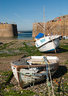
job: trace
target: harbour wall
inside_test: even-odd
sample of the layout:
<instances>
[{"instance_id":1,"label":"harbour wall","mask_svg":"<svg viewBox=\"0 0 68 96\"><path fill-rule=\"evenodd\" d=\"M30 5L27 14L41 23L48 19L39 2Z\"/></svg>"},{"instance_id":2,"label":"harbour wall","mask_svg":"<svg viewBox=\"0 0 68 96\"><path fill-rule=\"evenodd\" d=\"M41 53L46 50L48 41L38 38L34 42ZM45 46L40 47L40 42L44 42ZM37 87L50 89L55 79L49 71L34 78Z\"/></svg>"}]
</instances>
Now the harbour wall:
<instances>
[{"instance_id":1,"label":"harbour wall","mask_svg":"<svg viewBox=\"0 0 68 96\"><path fill-rule=\"evenodd\" d=\"M46 34L44 35L49 35L47 34L52 35L52 34L54 35L58 34L56 35L68 36L68 15L66 15L64 16L58 17L52 20L45 23L46 22L39 22L33 23L33 29L32 36L34 39L36 35L37 37L38 33L41 33L39 32Z\"/></svg>"},{"instance_id":2,"label":"harbour wall","mask_svg":"<svg viewBox=\"0 0 68 96\"><path fill-rule=\"evenodd\" d=\"M17 27L17 25L15 24L0 24L0 37L13 37L18 36Z\"/></svg>"}]
</instances>

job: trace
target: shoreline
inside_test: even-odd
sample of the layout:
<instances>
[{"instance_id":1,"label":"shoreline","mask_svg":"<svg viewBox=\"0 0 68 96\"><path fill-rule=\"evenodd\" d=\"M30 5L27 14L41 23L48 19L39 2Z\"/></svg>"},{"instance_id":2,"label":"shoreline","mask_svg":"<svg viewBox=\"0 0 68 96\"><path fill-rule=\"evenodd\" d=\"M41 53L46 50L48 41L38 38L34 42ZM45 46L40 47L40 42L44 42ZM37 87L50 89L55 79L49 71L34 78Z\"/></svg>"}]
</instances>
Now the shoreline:
<instances>
[{"instance_id":1,"label":"shoreline","mask_svg":"<svg viewBox=\"0 0 68 96\"><path fill-rule=\"evenodd\" d=\"M35 40L31 39L33 40L29 40L19 39L13 38L0 38L0 42L3 43L8 43L14 41L25 42L30 41L28 42L32 41L31 42Z\"/></svg>"}]
</instances>

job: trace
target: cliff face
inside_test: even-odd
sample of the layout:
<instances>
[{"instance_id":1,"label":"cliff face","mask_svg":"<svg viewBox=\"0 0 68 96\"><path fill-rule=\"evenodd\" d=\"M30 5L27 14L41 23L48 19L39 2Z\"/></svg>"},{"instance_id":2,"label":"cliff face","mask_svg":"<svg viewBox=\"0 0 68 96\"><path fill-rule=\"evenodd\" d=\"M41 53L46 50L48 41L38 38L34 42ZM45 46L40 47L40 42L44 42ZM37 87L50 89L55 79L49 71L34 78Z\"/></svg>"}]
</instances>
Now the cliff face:
<instances>
[{"instance_id":1,"label":"cliff face","mask_svg":"<svg viewBox=\"0 0 68 96\"><path fill-rule=\"evenodd\" d=\"M18 35L17 30L17 25L13 24L0 24L0 37L13 37Z\"/></svg>"},{"instance_id":2,"label":"cliff face","mask_svg":"<svg viewBox=\"0 0 68 96\"><path fill-rule=\"evenodd\" d=\"M56 34L64 36L68 36L68 15L66 15L64 16L58 17L52 20L45 23L41 22L39 23L34 23L33 26L33 37L35 37L39 32L44 33L47 35L50 34L50 35L53 34L55 35Z\"/></svg>"}]
</instances>

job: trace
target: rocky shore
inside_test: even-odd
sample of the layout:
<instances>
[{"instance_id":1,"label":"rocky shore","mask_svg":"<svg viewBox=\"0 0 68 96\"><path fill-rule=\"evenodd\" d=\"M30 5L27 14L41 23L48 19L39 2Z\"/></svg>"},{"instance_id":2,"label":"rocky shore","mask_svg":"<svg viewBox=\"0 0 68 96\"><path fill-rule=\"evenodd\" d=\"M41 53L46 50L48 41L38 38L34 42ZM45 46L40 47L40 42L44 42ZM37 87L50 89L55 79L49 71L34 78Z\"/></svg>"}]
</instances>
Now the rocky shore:
<instances>
[{"instance_id":1,"label":"rocky shore","mask_svg":"<svg viewBox=\"0 0 68 96\"><path fill-rule=\"evenodd\" d=\"M60 47L60 49L58 49L58 53L41 53L36 49L34 45L34 41L32 40L27 40L29 41L25 40L0 40L0 42L4 43L2 44L0 44L0 51L5 51L10 52L10 50L12 54L4 53L0 53L0 94L1 94L0 96L16 96L17 93L17 96L48 96L48 91L47 87L46 80L42 82L41 82L38 84L31 85L28 87L24 89L21 89L19 85L13 75L11 79L10 77L11 73L12 72L10 62L16 60L20 59L23 55L29 56L30 55L50 55L55 56L55 55L59 57L60 61L58 70L57 71L52 78L53 78L53 84L54 88L55 96L68 96L68 81L67 83L68 79L67 81L68 77L68 40L61 40ZM7 80L8 77L9 83L6 84ZM16 52L16 53L13 52L17 51Z\"/></svg>"}]
</instances>

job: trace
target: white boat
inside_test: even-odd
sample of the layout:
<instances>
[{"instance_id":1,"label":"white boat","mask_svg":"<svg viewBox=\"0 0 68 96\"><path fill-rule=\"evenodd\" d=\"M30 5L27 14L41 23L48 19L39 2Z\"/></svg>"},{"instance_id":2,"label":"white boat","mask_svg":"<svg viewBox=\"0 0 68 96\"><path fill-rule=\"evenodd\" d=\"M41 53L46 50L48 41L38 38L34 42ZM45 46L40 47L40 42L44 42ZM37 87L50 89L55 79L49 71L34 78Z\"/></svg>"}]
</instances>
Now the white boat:
<instances>
[{"instance_id":1,"label":"white boat","mask_svg":"<svg viewBox=\"0 0 68 96\"><path fill-rule=\"evenodd\" d=\"M68 39L68 36L63 36L63 39Z\"/></svg>"},{"instance_id":2,"label":"white boat","mask_svg":"<svg viewBox=\"0 0 68 96\"><path fill-rule=\"evenodd\" d=\"M17 61L11 62L11 67L14 75L18 83L19 83L22 88L23 88L30 85L31 84L39 82L45 79L46 77L46 72L47 74L46 67L47 64L49 67L47 67L48 71L50 67L51 76L52 75L56 72L56 71L59 65L59 61L58 57L54 56L46 56L48 57L42 56L29 56L31 57L21 58L21 59Z\"/></svg>"},{"instance_id":3,"label":"white boat","mask_svg":"<svg viewBox=\"0 0 68 96\"><path fill-rule=\"evenodd\" d=\"M60 43L59 44L60 40L60 35L53 35L51 36L44 36L40 38L39 39L35 38L35 45L39 50L41 52L47 52L54 51L58 48Z\"/></svg>"}]
</instances>

